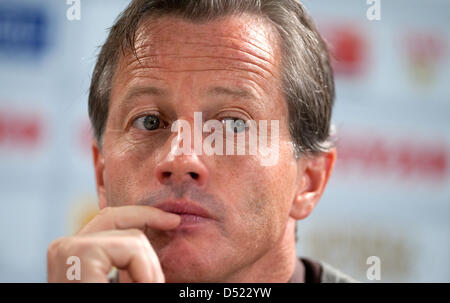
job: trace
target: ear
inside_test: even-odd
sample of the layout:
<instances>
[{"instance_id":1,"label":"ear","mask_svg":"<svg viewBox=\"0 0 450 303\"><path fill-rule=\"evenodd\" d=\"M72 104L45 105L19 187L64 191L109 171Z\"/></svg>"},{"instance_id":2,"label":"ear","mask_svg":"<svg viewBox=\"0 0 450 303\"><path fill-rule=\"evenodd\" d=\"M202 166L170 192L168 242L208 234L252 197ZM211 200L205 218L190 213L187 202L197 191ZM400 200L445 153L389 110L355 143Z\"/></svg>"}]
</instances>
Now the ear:
<instances>
[{"instance_id":1,"label":"ear","mask_svg":"<svg viewBox=\"0 0 450 303\"><path fill-rule=\"evenodd\" d=\"M291 208L290 216L296 220L300 220L308 217L316 205L323 193L334 166L336 158L336 150L334 147L333 149L315 156L300 158L298 161L299 173L298 171L299 182L298 189Z\"/></svg>"},{"instance_id":2,"label":"ear","mask_svg":"<svg viewBox=\"0 0 450 303\"><path fill-rule=\"evenodd\" d=\"M102 209L107 206L106 192L104 184L104 167L105 169L104 161L104 157L101 150L98 145L97 140L94 139L92 142L92 149L95 172L95 176L98 198L99 208Z\"/></svg>"}]
</instances>

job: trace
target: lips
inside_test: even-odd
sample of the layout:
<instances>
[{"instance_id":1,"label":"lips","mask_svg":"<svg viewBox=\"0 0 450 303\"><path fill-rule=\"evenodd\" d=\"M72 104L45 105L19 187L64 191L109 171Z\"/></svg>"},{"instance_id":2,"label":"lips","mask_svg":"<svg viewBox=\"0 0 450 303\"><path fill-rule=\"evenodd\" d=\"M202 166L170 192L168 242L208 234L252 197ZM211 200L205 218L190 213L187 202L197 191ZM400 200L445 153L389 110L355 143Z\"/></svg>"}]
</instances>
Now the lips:
<instances>
[{"instance_id":1,"label":"lips","mask_svg":"<svg viewBox=\"0 0 450 303\"><path fill-rule=\"evenodd\" d=\"M204 222L205 220L212 219L212 216L202 207L196 203L191 201L185 200L174 200L170 201L166 201L155 205L155 207L167 212L173 213L181 216L181 225L188 224L192 224Z\"/></svg>"}]
</instances>

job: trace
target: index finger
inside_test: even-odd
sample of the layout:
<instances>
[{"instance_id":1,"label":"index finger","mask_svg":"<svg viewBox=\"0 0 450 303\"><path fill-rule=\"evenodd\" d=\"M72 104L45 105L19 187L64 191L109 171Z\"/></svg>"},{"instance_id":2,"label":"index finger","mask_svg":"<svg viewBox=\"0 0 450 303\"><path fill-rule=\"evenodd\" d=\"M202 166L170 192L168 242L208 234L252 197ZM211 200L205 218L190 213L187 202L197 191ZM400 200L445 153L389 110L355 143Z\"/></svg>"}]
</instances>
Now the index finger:
<instances>
[{"instance_id":1,"label":"index finger","mask_svg":"<svg viewBox=\"0 0 450 303\"><path fill-rule=\"evenodd\" d=\"M101 210L99 214L86 225L78 234L83 234L107 230L122 229L130 229L135 228L143 230L147 227L160 230L170 230L176 228L179 224L181 220L180 216L162 210L151 206L133 205L126 205L128 206L106 207Z\"/></svg>"}]
</instances>

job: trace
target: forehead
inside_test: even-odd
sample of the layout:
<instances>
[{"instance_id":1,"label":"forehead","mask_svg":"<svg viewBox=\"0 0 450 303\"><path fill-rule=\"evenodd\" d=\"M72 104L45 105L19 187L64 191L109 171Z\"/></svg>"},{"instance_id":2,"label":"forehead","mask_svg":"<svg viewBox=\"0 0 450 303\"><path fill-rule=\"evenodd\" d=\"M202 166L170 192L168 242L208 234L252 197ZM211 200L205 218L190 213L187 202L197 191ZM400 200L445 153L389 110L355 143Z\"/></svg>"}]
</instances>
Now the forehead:
<instances>
[{"instance_id":1,"label":"forehead","mask_svg":"<svg viewBox=\"0 0 450 303\"><path fill-rule=\"evenodd\" d=\"M112 106L123 104L130 92L139 87L157 86L160 91L174 92L181 88L185 88L195 93L201 94L220 84L224 87L247 90L258 99L265 99L266 106L280 106L272 103L280 97L280 51L278 34L275 28L267 21L261 17L245 14L244 15L223 17L205 22L193 22L179 17L169 16L154 18L147 18L139 27L136 33L135 49L137 57L131 52L121 56L114 76L111 94Z\"/></svg>"},{"instance_id":2,"label":"forehead","mask_svg":"<svg viewBox=\"0 0 450 303\"><path fill-rule=\"evenodd\" d=\"M239 50L268 61L275 64L275 58L278 53L278 36L276 31L270 23L261 17L248 14L243 14L237 16L233 15L219 18L205 22L194 22L174 16L168 16L156 18L149 18L140 25L136 34L136 42L135 46L138 54L151 52L163 54L165 50L170 49L174 55L182 48L184 53L189 50L193 52L212 47L220 47L229 48L229 50Z\"/></svg>"},{"instance_id":3,"label":"forehead","mask_svg":"<svg viewBox=\"0 0 450 303\"><path fill-rule=\"evenodd\" d=\"M117 70L121 71L142 68L152 68L155 72L159 68L169 67L175 71L185 63L189 63L190 68L194 70L198 67L203 70L208 63L211 69L220 69L227 68L231 70L246 67L249 72L255 72L263 78L278 77L280 56L279 45L279 40L277 32L270 23L261 17L247 14L236 16L221 17L208 22L194 22L174 16L166 16L155 18L147 18L138 28L136 34L135 50L139 60L130 52L120 58L119 63L122 67Z\"/></svg>"}]
</instances>

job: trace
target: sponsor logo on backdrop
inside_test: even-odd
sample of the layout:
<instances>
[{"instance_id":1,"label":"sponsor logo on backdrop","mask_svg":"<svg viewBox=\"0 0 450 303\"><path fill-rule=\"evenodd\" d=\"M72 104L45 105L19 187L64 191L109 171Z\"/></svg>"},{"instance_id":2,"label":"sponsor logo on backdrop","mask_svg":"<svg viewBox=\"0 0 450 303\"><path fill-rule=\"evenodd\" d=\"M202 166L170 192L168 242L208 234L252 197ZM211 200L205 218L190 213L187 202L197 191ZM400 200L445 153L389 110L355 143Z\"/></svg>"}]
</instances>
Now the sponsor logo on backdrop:
<instances>
[{"instance_id":1,"label":"sponsor logo on backdrop","mask_svg":"<svg viewBox=\"0 0 450 303\"><path fill-rule=\"evenodd\" d=\"M439 32L408 32L403 39L403 49L405 53L408 67L408 74L411 81L415 86L423 88L430 87L436 82L439 70L442 66L443 60L447 54L447 43L443 35L439 34Z\"/></svg>"},{"instance_id":2,"label":"sponsor logo on backdrop","mask_svg":"<svg viewBox=\"0 0 450 303\"><path fill-rule=\"evenodd\" d=\"M408 231L403 230L399 227L394 230L382 226L370 225L364 225L355 221L349 228L343 227L341 223L328 223L321 227L317 227L310 231L300 235L302 243L302 250L301 255L310 256L333 265L343 270L352 277L362 282L396 282L411 279L411 274L417 265L417 257L421 252L420 247Z\"/></svg>"},{"instance_id":3,"label":"sponsor logo on backdrop","mask_svg":"<svg viewBox=\"0 0 450 303\"><path fill-rule=\"evenodd\" d=\"M0 148L14 149L19 148L36 148L42 143L43 135L43 117L39 115L39 113L35 111L16 111L0 109Z\"/></svg>"},{"instance_id":4,"label":"sponsor logo on backdrop","mask_svg":"<svg viewBox=\"0 0 450 303\"><path fill-rule=\"evenodd\" d=\"M365 71L366 67L365 65L367 61L368 49L365 37L367 34L357 29L361 26L357 24L343 23L345 24L326 24L325 26L321 26L320 31L326 41L331 53L333 67L336 74L349 77L356 77L361 75Z\"/></svg>"},{"instance_id":5,"label":"sponsor logo on backdrop","mask_svg":"<svg viewBox=\"0 0 450 303\"><path fill-rule=\"evenodd\" d=\"M41 55L47 43L48 17L45 10L40 6L29 6L13 4L13 2L7 2L5 3L0 3L0 55L8 55L8 58L23 54L28 55Z\"/></svg>"},{"instance_id":6,"label":"sponsor logo on backdrop","mask_svg":"<svg viewBox=\"0 0 450 303\"><path fill-rule=\"evenodd\" d=\"M369 133L343 133L339 135L337 148L338 154L338 159L336 167L338 173L346 174L350 172L359 172L366 177L374 177L379 176L384 178L388 176L394 176L402 180L419 179L423 181L428 180L433 182L438 181L444 182L449 175L449 151L444 141L439 140L433 141L407 138L401 139L388 138L382 135L371 134Z\"/></svg>"}]
</instances>

